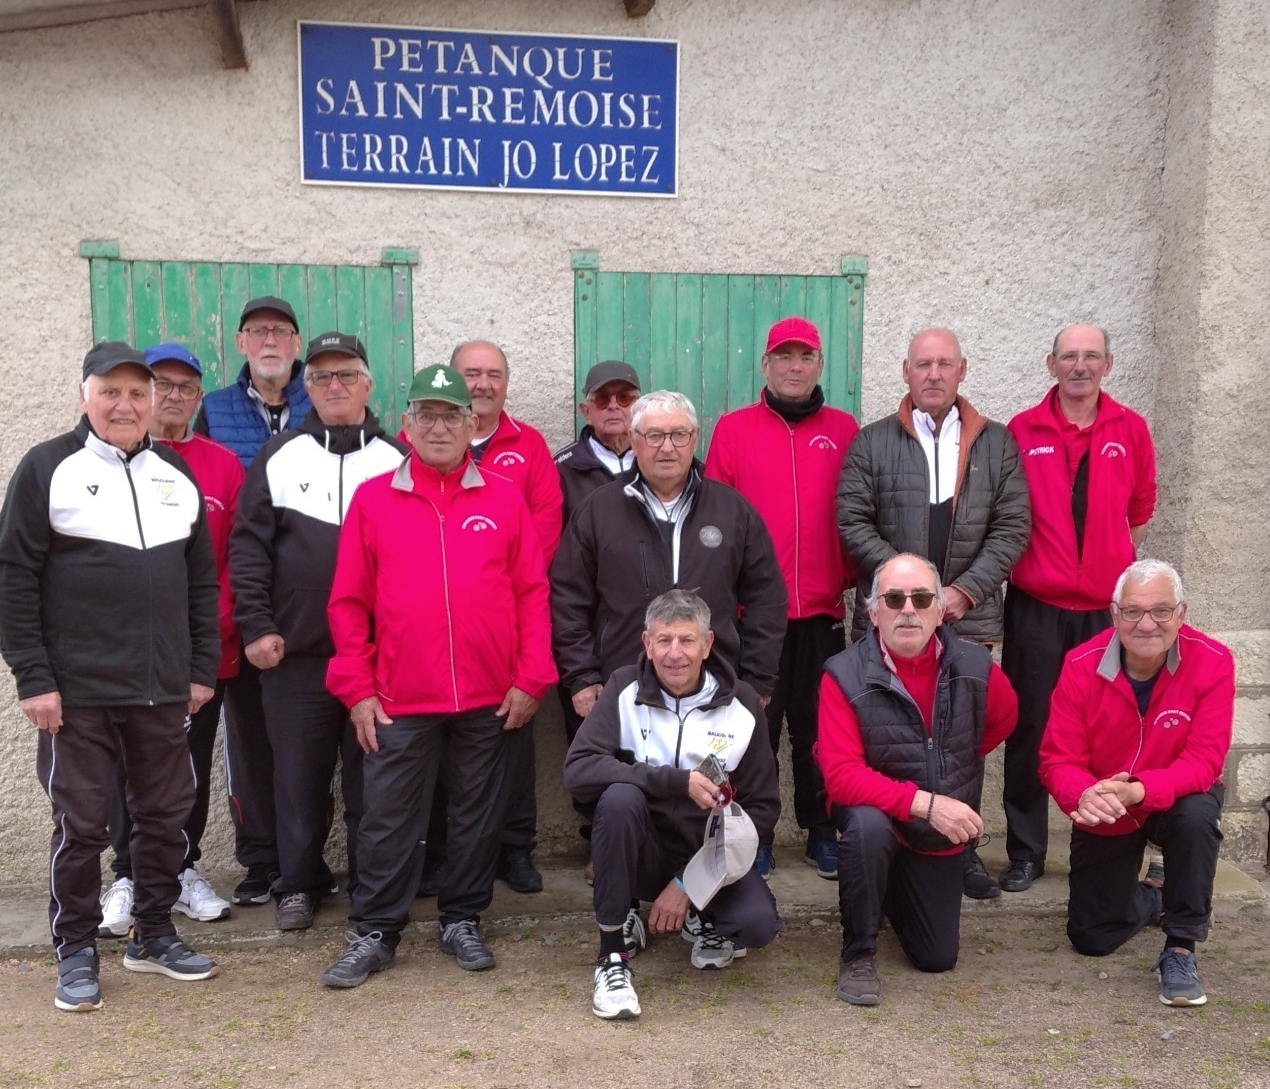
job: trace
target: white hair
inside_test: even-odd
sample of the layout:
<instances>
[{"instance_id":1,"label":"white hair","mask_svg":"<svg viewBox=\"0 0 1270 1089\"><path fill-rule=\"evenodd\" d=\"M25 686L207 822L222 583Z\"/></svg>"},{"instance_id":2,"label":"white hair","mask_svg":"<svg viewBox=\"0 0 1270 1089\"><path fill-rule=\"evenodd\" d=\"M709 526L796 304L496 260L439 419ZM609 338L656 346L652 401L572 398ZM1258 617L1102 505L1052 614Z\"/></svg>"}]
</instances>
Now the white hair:
<instances>
[{"instance_id":1,"label":"white hair","mask_svg":"<svg viewBox=\"0 0 1270 1089\"><path fill-rule=\"evenodd\" d=\"M871 590L865 601L866 608L875 609L881 595L880 591L883 572L890 565L900 560L908 560L925 567L933 580L936 603L942 608L945 603L944 590L936 567L928 558L912 553L901 553L885 561L876 568L872 582Z\"/></svg>"},{"instance_id":2,"label":"white hair","mask_svg":"<svg viewBox=\"0 0 1270 1089\"><path fill-rule=\"evenodd\" d=\"M1116 582L1112 600L1117 606L1120 604L1123 592L1128 582L1144 583L1161 576L1168 580L1177 604L1183 604L1185 600L1183 584L1179 574L1173 566L1164 561L1146 557L1135 562L1125 569Z\"/></svg>"},{"instance_id":3,"label":"white hair","mask_svg":"<svg viewBox=\"0 0 1270 1089\"><path fill-rule=\"evenodd\" d=\"M678 392L666 390L659 390L642 395L633 405L631 413L631 430L638 429L644 416L651 414L679 413L685 415L694 429L698 428L698 417L692 402L684 395Z\"/></svg>"},{"instance_id":4,"label":"white hair","mask_svg":"<svg viewBox=\"0 0 1270 1089\"><path fill-rule=\"evenodd\" d=\"M347 358L356 362L358 370L373 384L373 377L371 372L367 363L359 357L347 356ZM305 364L303 372L303 380L307 385L312 369L311 364Z\"/></svg>"}]
</instances>

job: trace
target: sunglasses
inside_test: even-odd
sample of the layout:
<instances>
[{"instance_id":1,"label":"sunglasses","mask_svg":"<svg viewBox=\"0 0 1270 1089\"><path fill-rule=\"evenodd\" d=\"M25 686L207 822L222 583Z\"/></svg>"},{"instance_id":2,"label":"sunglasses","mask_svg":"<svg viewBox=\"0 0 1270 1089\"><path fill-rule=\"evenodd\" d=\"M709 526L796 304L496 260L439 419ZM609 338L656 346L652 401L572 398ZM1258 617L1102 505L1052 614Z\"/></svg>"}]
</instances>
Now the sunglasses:
<instances>
[{"instance_id":1,"label":"sunglasses","mask_svg":"<svg viewBox=\"0 0 1270 1089\"><path fill-rule=\"evenodd\" d=\"M901 591L889 591L880 595L880 599L888 609L899 612L903 609L906 601L911 601L915 610L922 611L930 608L936 598L936 593L926 590L918 590L910 593L905 593Z\"/></svg>"},{"instance_id":2,"label":"sunglasses","mask_svg":"<svg viewBox=\"0 0 1270 1089\"><path fill-rule=\"evenodd\" d=\"M597 391L590 395L591 402L599 409L605 409L615 400L620 407L626 408L631 407L640 396L637 390L626 389L616 392Z\"/></svg>"}]
</instances>

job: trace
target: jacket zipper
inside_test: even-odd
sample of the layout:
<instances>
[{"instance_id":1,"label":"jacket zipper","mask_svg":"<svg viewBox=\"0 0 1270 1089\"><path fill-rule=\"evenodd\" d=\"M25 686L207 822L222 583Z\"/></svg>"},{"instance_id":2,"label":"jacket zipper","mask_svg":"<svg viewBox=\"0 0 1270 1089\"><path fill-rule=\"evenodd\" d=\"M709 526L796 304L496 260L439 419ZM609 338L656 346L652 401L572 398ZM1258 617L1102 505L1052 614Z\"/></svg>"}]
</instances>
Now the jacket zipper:
<instances>
[{"instance_id":1,"label":"jacket zipper","mask_svg":"<svg viewBox=\"0 0 1270 1089\"><path fill-rule=\"evenodd\" d=\"M800 560L801 556L800 541L799 493L796 460L796 447L793 427L782 419L789 432L793 489L792 493L794 508L794 526L795 544L793 570L794 574L794 608L796 617L802 618L800 586Z\"/></svg>"},{"instance_id":2,"label":"jacket zipper","mask_svg":"<svg viewBox=\"0 0 1270 1089\"><path fill-rule=\"evenodd\" d=\"M433 501L424 497L438 515L440 532L443 584L443 591L445 600L450 671L455 703L454 709L457 714L460 710L455 662L453 628L448 580L448 562L445 535L445 516Z\"/></svg>"}]
</instances>

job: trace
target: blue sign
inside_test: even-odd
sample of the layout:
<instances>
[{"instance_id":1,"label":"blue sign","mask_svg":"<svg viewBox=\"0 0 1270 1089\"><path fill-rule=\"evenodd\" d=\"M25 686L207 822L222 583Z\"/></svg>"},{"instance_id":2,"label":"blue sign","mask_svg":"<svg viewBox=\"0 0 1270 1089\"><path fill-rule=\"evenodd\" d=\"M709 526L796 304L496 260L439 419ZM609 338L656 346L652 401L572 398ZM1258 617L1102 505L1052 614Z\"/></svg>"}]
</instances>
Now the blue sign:
<instances>
[{"instance_id":1,"label":"blue sign","mask_svg":"<svg viewBox=\"0 0 1270 1089\"><path fill-rule=\"evenodd\" d=\"M301 21L298 25L302 179L305 183L668 197L677 196L678 44L672 41L625 38L566 37Z\"/></svg>"}]
</instances>

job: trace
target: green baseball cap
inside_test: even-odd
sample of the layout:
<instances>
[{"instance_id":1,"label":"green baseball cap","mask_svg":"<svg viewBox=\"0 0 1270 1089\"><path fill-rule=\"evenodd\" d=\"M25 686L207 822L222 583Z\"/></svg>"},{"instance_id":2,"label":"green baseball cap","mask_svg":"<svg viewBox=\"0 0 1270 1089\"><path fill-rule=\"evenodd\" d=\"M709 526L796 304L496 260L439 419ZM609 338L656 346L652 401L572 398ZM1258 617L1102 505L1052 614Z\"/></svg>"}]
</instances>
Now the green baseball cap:
<instances>
[{"instance_id":1,"label":"green baseball cap","mask_svg":"<svg viewBox=\"0 0 1270 1089\"><path fill-rule=\"evenodd\" d=\"M414 377L408 393L408 400L412 402L428 400L439 401L468 409L472 403L465 380L459 372L447 365L437 364L418 371Z\"/></svg>"}]
</instances>

